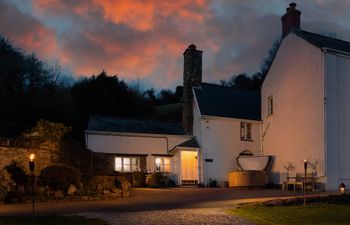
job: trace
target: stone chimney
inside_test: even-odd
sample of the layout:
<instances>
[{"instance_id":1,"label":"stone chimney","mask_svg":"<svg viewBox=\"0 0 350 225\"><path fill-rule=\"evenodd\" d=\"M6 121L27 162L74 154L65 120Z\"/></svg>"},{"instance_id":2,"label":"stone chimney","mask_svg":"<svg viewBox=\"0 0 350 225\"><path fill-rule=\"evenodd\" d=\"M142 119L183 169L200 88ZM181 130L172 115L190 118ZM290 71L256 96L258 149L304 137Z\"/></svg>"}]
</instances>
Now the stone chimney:
<instances>
[{"instance_id":1,"label":"stone chimney","mask_svg":"<svg viewBox=\"0 0 350 225\"><path fill-rule=\"evenodd\" d=\"M288 35L291 31L300 29L300 19L301 13L300 11L296 9L296 3L290 3L288 8L286 9L286 13L281 17L282 23L282 38L283 38Z\"/></svg>"},{"instance_id":2,"label":"stone chimney","mask_svg":"<svg viewBox=\"0 0 350 225\"><path fill-rule=\"evenodd\" d=\"M190 44L183 54L184 56L184 60L183 83L183 106L182 123L183 127L188 134L192 134L193 130L193 97L192 86L200 86L202 82L202 50L197 50L195 44Z\"/></svg>"}]
</instances>

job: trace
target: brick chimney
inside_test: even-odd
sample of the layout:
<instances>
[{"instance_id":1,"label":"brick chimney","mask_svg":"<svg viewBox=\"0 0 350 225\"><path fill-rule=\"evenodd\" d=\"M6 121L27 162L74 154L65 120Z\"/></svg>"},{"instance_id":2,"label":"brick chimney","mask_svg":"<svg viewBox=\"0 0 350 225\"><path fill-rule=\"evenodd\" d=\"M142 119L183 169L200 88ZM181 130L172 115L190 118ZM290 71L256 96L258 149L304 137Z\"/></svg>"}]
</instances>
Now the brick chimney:
<instances>
[{"instance_id":1,"label":"brick chimney","mask_svg":"<svg viewBox=\"0 0 350 225\"><path fill-rule=\"evenodd\" d=\"M182 123L183 127L188 134L192 134L193 130L193 97L192 86L200 86L202 82L202 50L197 50L195 44L190 44L183 54L184 56L184 60L183 83L183 106Z\"/></svg>"},{"instance_id":2,"label":"brick chimney","mask_svg":"<svg viewBox=\"0 0 350 225\"><path fill-rule=\"evenodd\" d=\"M290 3L288 8L286 9L286 13L281 17L282 23L282 38L283 38L288 35L291 31L300 29L300 19L301 13L300 11L296 9L296 3Z\"/></svg>"}]
</instances>

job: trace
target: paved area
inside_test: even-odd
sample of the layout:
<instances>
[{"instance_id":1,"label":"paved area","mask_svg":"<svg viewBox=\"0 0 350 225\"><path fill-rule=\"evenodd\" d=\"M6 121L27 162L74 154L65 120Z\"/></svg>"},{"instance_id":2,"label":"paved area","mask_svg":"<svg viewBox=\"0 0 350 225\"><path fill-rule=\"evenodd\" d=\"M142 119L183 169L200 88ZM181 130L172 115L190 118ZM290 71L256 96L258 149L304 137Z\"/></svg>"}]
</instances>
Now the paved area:
<instances>
[{"instance_id":1,"label":"paved area","mask_svg":"<svg viewBox=\"0 0 350 225\"><path fill-rule=\"evenodd\" d=\"M111 225L116 224L165 224L236 224L245 225L252 224L237 217L226 214L226 210L232 208L236 205L242 203L253 202L285 197L293 197L302 193L284 192L277 190L235 190L227 188L183 188L161 189L151 189L144 188L140 189L134 189L130 198L112 200L94 201L58 202L36 203L36 215L54 215L77 214L92 217L102 218L108 221ZM31 215L32 209L30 203L22 204L0 205L0 218L6 216L27 216Z\"/></svg>"}]
</instances>

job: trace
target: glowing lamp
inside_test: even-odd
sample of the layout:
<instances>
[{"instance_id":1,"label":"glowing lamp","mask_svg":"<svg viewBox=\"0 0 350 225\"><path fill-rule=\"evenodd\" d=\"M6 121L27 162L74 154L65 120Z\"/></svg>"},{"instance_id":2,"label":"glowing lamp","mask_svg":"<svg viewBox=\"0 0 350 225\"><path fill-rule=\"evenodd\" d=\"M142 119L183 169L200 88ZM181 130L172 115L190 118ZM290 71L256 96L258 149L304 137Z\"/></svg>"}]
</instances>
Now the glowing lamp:
<instances>
[{"instance_id":1,"label":"glowing lamp","mask_svg":"<svg viewBox=\"0 0 350 225\"><path fill-rule=\"evenodd\" d=\"M307 160L304 160L304 169L306 172L307 168Z\"/></svg>"},{"instance_id":2,"label":"glowing lamp","mask_svg":"<svg viewBox=\"0 0 350 225\"><path fill-rule=\"evenodd\" d=\"M31 155L30 153L29 162L29 168L31 172L33 172L35 167L34 162L35 156L36 155L32 153Z\"/></svg>"},{"instance_id":3,"label":"glowing lamp","mask_svg":"<svg viewBox=\"0 0 350 225\"><path fill-rule=\"evenodd\" d=\"M342 182L339 187L339 190L342 195L344 195L346 191L346 185Z\"/></svg>"}]
</instances>

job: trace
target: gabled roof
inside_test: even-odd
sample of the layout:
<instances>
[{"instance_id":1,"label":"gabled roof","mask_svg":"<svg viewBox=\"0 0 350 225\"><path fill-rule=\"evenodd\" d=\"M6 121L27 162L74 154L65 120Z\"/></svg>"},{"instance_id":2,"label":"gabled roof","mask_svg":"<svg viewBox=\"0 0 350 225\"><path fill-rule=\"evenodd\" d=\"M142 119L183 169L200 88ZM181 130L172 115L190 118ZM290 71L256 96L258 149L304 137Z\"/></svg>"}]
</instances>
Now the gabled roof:
<instances>
[{"instance_id":1,"label":"gabled roof","mask_svg":"<svg viewBox=\"0 0 350 225\"><path fill-rule=\"evenodd\" d=\"M211 84L204 83L198 87L194 87L194 93L198 103L200 111L202 115L214 116L223 117L256 120L260 120L260 101L261 103L260 94L260 90L243 90Z\"/></svg>"},{"instance_id":2,"label":"gabled roof","mask_svg":"<svg viewBox=\"0 0 350 225\"><path fill-rule=\"evenodd\" d=\"M169 150L170 152L174 150L182 147L183 148L200 148L200 146L197 141L195 137L192 137L192 138L186 141L175 146L171 149Z\"/></svg>"},{"instance_id":3,"label":"gabled roof","mask_svg":"<svg viewBox=\"0 0 350 225\"><path fill-rule=\"evenodd\" d=\"M158 134L179 135L184 135L185 133L180 123L167 122L154 120L134 119L113 117L107 116L98 116L94 115L90 116L87 131L94 131L113 132L136 133Z\"/></svg>"},{"instance_id":4,"label":"gabled roof","mask_svg":"<svg viewBox=\"0 0 350 225\"><path fill-rule=\"evenodd\" d=\"M317 34L309 32L302 30L294 30L293 33L302 38L311 44L319 48L327 48L337 50L339 51L350 52L350 42L345 41L338 39L332 38Z\"/></svg>"},{"instance_id":5,"label":"gabled roof","mask_svg":"<svg viewBox=\"0 0 350 225\"><path fill-rule=\"evenodd\" d=\"M200 147L195 137L194 137L190 139L176 146L176 147L180 147L193 148L200 148Z\"/></svg>"}]
</instances>

